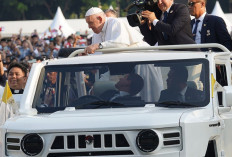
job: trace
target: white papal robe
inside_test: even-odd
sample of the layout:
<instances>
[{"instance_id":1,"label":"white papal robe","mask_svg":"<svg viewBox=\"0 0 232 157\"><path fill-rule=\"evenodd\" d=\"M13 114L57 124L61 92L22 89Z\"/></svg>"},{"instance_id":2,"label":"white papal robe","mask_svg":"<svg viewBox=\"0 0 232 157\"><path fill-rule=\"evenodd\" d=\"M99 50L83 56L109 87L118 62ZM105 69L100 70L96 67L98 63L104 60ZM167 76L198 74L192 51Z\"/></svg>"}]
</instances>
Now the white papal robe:
<instances>
[{"instance_id":1,"label":"white papal robe","mask_svg":"<svg viewBox=\"0 0 232 157\"><path fill-rule=\"evenodd\" d=\"M140 32L136 30L127 23L117 18L106 18L102 31L98 34L94 33L92 39L92 44L101 43L103 46L103 48L112 48L133 47L148 46L150 45L143 41L143 36Z\"/></svg>"},{"instance_id":2,"label":"white papal robe","mask_svg":"<svg viewBox=\"0 0 232 157\"><path fill-rule=\"evenodd\" d=\"M107 48L112 48L133 47L137 47L148 46L150 45L143 41L143 35L138 31L132 27L127 23L117 18L106 18L106 21L101 32L98 34L94 34L92 40L92 44L100 43L102 44L104 49ZM163 83L162 76L160 70L160 68L147 64L149 65L140 65L136 67L136 73L137 73L143 77L144 81L144 87L140 93L139 94L142 98L144 100L147 102L153 102L158 100L159 98L160 91L163 90ZM110 80L110 76L109 71L107 77L108 80ZM106 80L106 75L104 75L104 80ZM103 77L102 79L99 80L103 80Z\"/></svg>"}]
</instances>

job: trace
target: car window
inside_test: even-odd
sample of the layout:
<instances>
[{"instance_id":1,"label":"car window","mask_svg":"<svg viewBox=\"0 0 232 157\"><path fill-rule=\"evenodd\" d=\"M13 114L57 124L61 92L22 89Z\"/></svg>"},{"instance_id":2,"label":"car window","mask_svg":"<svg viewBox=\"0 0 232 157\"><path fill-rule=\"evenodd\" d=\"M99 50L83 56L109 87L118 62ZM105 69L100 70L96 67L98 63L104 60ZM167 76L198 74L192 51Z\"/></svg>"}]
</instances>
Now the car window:
<instances>
[{"instance_id":1,"label":"car window","mask_svg":"<svg viewBox=\"0 0 232 157\"><path fill-rule=\"evenodd\" d=\"M143 107L148 103L153 103L159 106L169 107L171 103L176 105L176 107L185 107L189 104L193 106L205 106L209 100L209 84L208 75L208 61L203 59L198 59L194 60L182 60L164 61L134 62L112 63L81 65L50 66L46 66L42 72L38 85L33 105L40 113L53 112L64 109L67 107L74 107L78 109L117 108L134 107Z\"/></svg>"}]
</instances>

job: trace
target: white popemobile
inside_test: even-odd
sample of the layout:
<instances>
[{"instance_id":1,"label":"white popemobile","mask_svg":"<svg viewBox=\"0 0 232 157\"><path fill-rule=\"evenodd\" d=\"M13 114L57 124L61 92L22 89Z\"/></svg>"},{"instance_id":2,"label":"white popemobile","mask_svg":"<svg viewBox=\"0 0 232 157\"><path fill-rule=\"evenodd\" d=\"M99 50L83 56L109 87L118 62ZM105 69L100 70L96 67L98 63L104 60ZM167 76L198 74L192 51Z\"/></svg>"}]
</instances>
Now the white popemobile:
<instances>
[{"instance_id":1,"label":"white popemobile","mask_svg":"<svg viewBox=\"0 0 232 157\"><path fill-rule=\"evenodd\" d=\"M230 52L224 46L217 44L203 44L201 45L179 45L139 48L111 49L101 50L103 54L95 55L72 57L84 50L79 50L72 53L69 58L45 61L33 65L25 89L20 102L19 115L9 119L0 128L1 138L1 149L0 156L19 157L33 156L37 157L94 156L102 156L139 157L143 156L158 157L232 157L232 97ZM117 92L118 82L123 81L131 73L141 76L143 81L143 88L135 95L129 93L117 99L106 98L112 90ZM212 52L180 51L180 49L198 48L215 47L222 49L220 53ZM138 82L130 80L130 91L137 90ZM180 92L183 99L177 99L177 89L179 85L184 88ZM177 71L184 70L175 77L173 73L173 68Z\"/></svg>"}]
</instances>

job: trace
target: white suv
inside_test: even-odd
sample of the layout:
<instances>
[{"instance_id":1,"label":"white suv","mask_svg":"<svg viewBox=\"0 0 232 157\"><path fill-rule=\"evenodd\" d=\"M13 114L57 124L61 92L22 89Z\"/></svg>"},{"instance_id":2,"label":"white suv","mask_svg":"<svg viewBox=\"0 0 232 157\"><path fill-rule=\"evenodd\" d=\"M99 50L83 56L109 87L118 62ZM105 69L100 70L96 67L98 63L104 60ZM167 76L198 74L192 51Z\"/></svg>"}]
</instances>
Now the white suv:
<instances>
[{"instance_id":1,"label":"white suv","mask_svg":"<svg viewBox=\"0 0 232 157\"><path fill-rule=\"evenodd\" d=\"M230 52L221 45L213 44L203 45L166 46L143 48L135 48L102 50L104 54L96 55L75 57L46 61L34 64L31 70L25 90L20 102L20 115L9 119L1 128L1 156L19 157L34 156L50 157L69 156L119 156L138 157L143 156L166 157L226 157L232 157L232 113L231 109L232 101L231 75ZM130 74L140 75L143 83L130 80L130 92L118 91L119 81L124 86L122 78L127 79ZM171 49L209 47L220 47L223 52L218 53L210 52L178 51L166 50ZM119 94L125 93L120 99L112 99L116 96L106 97L111 91L115 91ZM180 100L174 90L180 88L184 97ZM173 69L180 72L173 77ZM214 86L213 77L217 80ZM109 54L105 52L114 52Z\"/></svg>"}]
</instances>

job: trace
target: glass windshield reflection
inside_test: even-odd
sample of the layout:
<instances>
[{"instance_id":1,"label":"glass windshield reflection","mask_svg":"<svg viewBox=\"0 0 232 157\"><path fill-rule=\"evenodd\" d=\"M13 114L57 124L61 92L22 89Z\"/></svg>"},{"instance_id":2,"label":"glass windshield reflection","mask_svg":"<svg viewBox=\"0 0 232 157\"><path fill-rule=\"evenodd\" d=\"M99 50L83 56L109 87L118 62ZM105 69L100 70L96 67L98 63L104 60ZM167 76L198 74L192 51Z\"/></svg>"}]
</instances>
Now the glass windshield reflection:
<instances>
[{"instance_id":1,"label":"glass windshield reflection","mask_svg":"<svg viewBox=\"0 0 232 157\"><path fill-rule=\"evenodd\" d=\"M208 75L208 64L207 60L199 59L194 60L180 60L170 61L148 62L109 63L105 64L78 65L72 66L48 66L42 71L36 93L36 97L32 105L41 113L53 112L65 109L67 107L74 107L78 109L114 108L143 107L148 103L153 103L157 106L166 107L183 107L206 106L209 100L209 80L206 79Z\"/></svg>"}]
</instances>

